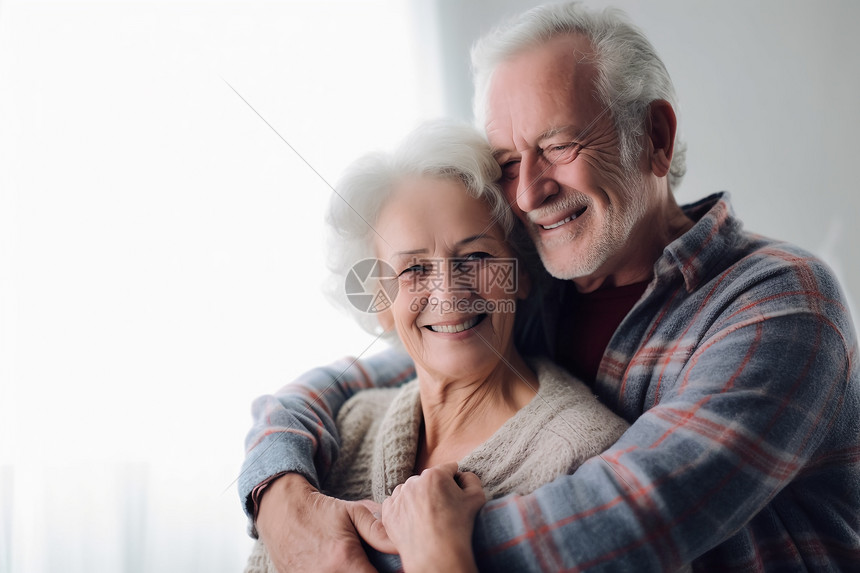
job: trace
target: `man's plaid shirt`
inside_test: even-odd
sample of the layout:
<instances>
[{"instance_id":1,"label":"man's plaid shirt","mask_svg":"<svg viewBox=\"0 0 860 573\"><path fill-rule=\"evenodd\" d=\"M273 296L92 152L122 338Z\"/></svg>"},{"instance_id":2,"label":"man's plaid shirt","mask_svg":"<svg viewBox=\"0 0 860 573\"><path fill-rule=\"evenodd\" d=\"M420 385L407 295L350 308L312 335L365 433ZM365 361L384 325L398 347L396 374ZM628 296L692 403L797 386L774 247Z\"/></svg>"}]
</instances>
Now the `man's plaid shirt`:
<instances>
[{"instance_id":1,"label":"man's plaid shirt","mask_svg":"<svg viewBox=\"0 0 860 573\"><path fill-rule=\"evenodd\" d=\"M845 300L830 270L819 260L796 247L745 232L733 214L727 194L717 194L684 208L696 226L665 248L648 289L615 332L601 363L593 390L603 402L633 425L612 448L577 469L527 496L509 496L489 502L477 517L474 542L481 570L528 571L671 571L691 563L695 571L860 571L860 371L856 336ZM239 482L240 495L250 512L250 492L265 479L284 471L298 471L316 485L330 466L338 445L333 418L344 401L361 388L396 384L414 376L408 357L392 350L358 362L347 360L310 372L276 394L259 398L253 405L254 425L246 440L248 453ZM531 315L531 341L553 332L557 305L545 296L543 312Z\"/></svg>"}]
</instances>

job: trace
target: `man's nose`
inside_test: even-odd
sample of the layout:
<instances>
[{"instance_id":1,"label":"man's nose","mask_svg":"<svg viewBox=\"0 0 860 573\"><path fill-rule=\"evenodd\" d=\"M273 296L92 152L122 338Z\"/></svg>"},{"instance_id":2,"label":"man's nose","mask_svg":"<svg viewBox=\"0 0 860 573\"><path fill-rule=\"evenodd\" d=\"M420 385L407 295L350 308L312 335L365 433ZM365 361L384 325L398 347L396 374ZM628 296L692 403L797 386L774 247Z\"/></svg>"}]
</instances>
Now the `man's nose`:
<instances>
[{"instance_id":1,"label":"man's nose","mask_svg":"<svg viewBox=\"0 0 860 573\"><path fill-rule=\"evenodd\" d=\"M530 155L521 157L516 200L516 204L523 212L527 213L538 208L550 197L558 193L558 185L552 177L553 167L538 157Z\"/></svg>"}]
</instances>

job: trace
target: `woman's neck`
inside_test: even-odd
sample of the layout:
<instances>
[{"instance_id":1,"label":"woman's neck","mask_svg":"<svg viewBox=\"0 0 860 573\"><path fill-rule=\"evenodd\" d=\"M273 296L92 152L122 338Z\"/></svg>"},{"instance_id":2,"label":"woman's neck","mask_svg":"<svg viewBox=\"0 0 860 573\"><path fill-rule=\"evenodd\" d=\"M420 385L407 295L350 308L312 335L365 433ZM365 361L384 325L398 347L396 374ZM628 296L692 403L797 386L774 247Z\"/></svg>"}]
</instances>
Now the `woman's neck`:
<instances>
[{"instance_id":1,"label":"woman's neck","mask_svg":"<svg viewBox=\"0 0 860 573\"><path fill-rule=\"evenodd\" d=\"M506 361L501 361L495 369L487 375L471 379L454 379L435 376L417 366L423 419L415 470L417 474L422 470L444 462L460 460L488 439L511 417L534 398L538 388L538 379L515 350Z\"/></svg>"}]
</instances>

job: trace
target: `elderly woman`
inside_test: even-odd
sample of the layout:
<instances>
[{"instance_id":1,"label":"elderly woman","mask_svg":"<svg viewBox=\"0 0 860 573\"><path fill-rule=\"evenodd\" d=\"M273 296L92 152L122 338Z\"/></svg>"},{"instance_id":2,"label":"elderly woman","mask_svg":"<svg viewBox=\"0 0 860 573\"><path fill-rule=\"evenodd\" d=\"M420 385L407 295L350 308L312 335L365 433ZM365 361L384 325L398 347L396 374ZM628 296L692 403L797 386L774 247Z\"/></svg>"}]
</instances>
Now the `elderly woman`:
<instances>
[{"instance_id":1,"label":"elderly woman","mask_svg":"<svg viewBox=\"0 0 860 573\"><path fill-rule=\"evenodd\" d=\"M336 421L342 441L340 455L321 488L329 495L349 500L371 499L380 503L395 494L383 507L382 519L407 571L426 565L430 549L414 533L423 510L414 508L414 491L407 504L396 502L413 485L436 488L427 499L453 517L448 532L447 551L435 554L434 560L448 558L469 565L473 517L485 500L511 493L523 494L577 467L615 442L627 424L599 403L586 386L543 358L526 359L517 351L513 336L517 302L527 298L532 283L511 241L514 219L494 183L501 173L484 139L469 127L436 122L417 129L391 154L360 158L345 176L332 200L328 221L333 231L331 267L342 277L358 262L375 258L373 275L382 277L357 318L368 328L381 328L400 343L415 362L416 378L397 388L360 391L340 411ZM265 571L271 566L259 541L245 571ZM371 559L380 570L397 570L401 565L396 556L377 553Z\"/></svg>"}]
</instances>

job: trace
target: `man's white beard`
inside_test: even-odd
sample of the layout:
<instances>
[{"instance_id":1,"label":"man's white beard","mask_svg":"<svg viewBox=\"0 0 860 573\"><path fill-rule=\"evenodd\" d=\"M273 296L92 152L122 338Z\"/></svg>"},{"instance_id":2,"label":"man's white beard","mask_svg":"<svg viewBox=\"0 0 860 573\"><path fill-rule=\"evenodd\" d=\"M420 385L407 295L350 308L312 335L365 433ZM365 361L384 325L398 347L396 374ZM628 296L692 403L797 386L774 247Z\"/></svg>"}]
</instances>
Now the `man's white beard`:
<instances>
[{"instance_id":1,"label":"man's white beard","mask_svg":"<svg viewBox=\"0 0 860 573\"><path fill-rule=\"evenodd\" d=\"M648 192L644 187L641 175L637 172L625 174L623 184L625 209L621 212L612 205L605 211L606 218L598 235L591 235L593 242L586 252L565 258L558 253L558 249L564 249L564 245L545 246L539 237L533 237L542 261L550 275L558 279L569 280L585 277L595 274L609 259L621 250L629 239L634 228L645 214L647 202L645 198ZM578 238L573 236L557 238L557 241L570 245L571 251Z\"/></svg>"}]
</instances>

